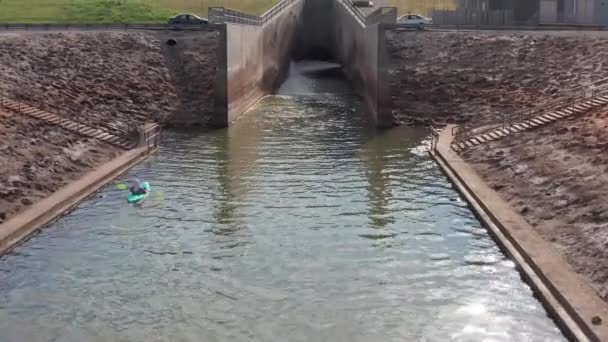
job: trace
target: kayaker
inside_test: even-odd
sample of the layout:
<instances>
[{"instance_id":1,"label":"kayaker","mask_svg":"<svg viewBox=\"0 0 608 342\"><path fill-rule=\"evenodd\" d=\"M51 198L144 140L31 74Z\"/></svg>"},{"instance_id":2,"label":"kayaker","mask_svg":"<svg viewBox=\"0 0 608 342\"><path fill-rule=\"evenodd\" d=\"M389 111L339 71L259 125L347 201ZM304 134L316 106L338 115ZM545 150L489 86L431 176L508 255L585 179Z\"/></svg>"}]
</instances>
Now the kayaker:
<instances>
[{"instance_id":1,"label":"kayaker","mask_svg":"<svg viewBox=\"0 0 608 342\"><path fill-rule=\"evenodd\" d=\"M141 186L141 185L138 179L136 179L133 181L133 185L129 189L132 194L137 195L142 195L147 193L147 190Z\"/></svg>"}]
</instances>

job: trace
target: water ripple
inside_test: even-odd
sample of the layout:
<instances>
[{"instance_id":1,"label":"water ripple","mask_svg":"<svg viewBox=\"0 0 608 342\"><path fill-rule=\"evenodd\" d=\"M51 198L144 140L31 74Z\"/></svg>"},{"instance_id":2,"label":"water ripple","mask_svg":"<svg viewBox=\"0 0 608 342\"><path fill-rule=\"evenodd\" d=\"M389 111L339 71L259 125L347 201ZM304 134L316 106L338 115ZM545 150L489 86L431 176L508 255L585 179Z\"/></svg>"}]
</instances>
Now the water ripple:
<instances>
[{"instance_id":1,"label":"water ripple","mask_svg":"<svg viewBox=\"0 0 608 342\"><path fill-rule=\"evenodd\" d=\"M415 341L476 340L544 341L564 340L516 272L428 156L428 131L406 128L376 133L350 94L271 96L229 130L210 131L166 132L160 154L133 169L118 182L134 177L151 181L154 193L141 207L125 206L124 193L110 187L69 215L0 260L0 329L3 342L64 340L195 341L317 341Z\"/></svg>"}]
</instances>

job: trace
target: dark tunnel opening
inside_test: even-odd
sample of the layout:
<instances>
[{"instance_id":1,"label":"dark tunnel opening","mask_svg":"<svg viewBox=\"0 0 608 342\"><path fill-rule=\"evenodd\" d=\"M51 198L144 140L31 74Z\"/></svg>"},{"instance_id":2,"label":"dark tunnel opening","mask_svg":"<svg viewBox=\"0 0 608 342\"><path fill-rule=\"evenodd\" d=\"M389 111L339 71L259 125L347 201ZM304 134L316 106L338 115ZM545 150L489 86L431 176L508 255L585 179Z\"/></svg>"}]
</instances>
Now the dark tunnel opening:
<instances>
[{"instance_id":1,"label":"dark tunnel opening","mask_svg":"<svg viewBox=\"0 0 608 342\"><path fill-rule=\"evenodd\" d=\"M338 62L331 50L323 46L318 45L314 45L306 49L301 49L292 55L292 59L296 61L305 60L315 60L329 62Z\"/></svg>"},{"instance_id":2,"label":"dark tunnel opening","mask_svg":"<svg viewBox=\"0 0 608 342\"><path fill-rule=\"evenodd\" d=\"M336 22L334 5L332 1L318 0L307 0L304 4L297 29L293 37L288 70L283 81L275 91L276 94L310 93L352 93L353 89L343 69L342 62L336 52Z\"/></svg>"}]
</instances>

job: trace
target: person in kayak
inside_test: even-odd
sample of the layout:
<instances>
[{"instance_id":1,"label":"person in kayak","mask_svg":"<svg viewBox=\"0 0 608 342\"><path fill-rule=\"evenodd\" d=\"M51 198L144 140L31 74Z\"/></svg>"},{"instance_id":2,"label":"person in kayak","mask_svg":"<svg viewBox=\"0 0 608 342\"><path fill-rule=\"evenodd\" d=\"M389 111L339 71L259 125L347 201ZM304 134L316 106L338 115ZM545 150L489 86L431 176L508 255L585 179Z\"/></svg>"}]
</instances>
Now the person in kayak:
<instances>
[{"instance_id":1,"label":"person in kayak","mask_svg":"<svg viewBox=\"0 0 608 342\"><path fill-rule=\"evenodd\" d=\"M138 179L133 180L133 184L129 189L132 194L137 195L142 195L147 193L147 190L143 187L141 185Z\"/></svg>"}]
</instances>

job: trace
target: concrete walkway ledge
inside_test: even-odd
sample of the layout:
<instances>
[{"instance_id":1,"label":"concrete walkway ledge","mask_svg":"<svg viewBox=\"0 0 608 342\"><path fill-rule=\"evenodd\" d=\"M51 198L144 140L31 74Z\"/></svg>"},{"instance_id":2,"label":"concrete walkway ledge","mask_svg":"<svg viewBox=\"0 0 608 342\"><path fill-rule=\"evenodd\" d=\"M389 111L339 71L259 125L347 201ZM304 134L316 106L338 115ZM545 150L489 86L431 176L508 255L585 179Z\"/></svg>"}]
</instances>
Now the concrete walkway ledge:
<instances>
[{"instance_id":1,"label":"concrete walkway ledge","mask_svg":"<svg viewBox=\"0 0 608 342\"><path fill-rule=\"evenodd\" d=\"M21 242L27 239L31 234L60 217L119 176L151 155L157 148L151 150L145 147L141 147L126 152L109 162L84 175L83 177L52 194L48 197L34 204L27 209L0 225L0 255L4 254Z\"/></svg>"},{"instance_id":2,"label":"concrete walkway ledge","mask_svg":"<svg viewBox=\"0 0 608 342\"><path fill-rule=\"evenodd\" d=\"M503 250L517 265L524 279L528 283L567 338L577 341L608 341L608 306L582 276L573 271L562 255L548 242L542 239L519 213L518 213L492 189L484 181L469 164L451 149L452 135L452 127L448 127L440 133L436 143L431 150L431 154L474 212Z\"/></svg>"}]
</instances>

